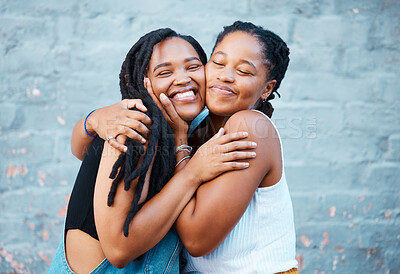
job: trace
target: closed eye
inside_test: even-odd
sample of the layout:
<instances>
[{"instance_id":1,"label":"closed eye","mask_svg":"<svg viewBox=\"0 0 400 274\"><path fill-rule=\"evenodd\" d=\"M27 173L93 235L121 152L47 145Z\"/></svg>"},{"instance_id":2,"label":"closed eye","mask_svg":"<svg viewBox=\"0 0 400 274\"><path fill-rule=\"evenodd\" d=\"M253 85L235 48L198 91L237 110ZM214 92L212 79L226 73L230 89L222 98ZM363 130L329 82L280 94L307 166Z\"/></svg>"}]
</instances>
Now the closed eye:
<instances>
[{"instance_id":1,"label":"closed eye","mask_svg":"<svg viewBox=\"0 0 400 274\"><path fill-rule=\"evenodd\" d=\"M190 66L189 65L188 70L194 70L200 67L200 65L196 64Z\"/></svg>"},{"instance_id":2,"label":"closed eye","mask_svg":"<svg viewBox=\"0 0 400 274\"><path fill-rule=\"evenodd\" d=\"M240 70L238 70L239 73L247 75L252 75L252 73L247 72Z\"/></svg>"},{"instance_id":3,"label":"closed eye","mask_svg":"<svg viewBox=\"0 0 400 274\"><path fill-rule=\"evenodd\" d=\"M167 76L171 74L171 71L164 71L160 72L157 76Z\"/></svg>"},{"instance_id":4,"label":"closed eye","mask_svg":"<svg viewBox=\"0 0 400 274\"><path fill-rule=\"evenodd\" d=\"M212 62L218 66L222 66L224 65L215 61Z\"/></svg>"}]
</instances>

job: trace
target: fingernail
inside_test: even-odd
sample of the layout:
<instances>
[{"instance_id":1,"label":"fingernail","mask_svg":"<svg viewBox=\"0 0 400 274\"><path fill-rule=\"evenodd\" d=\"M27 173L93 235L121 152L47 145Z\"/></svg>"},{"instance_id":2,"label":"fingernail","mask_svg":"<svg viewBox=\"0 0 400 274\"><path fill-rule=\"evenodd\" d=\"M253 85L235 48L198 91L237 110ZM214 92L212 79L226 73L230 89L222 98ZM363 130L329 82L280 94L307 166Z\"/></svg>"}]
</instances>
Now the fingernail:
<instances>
[{"instance_id":1,"label":"fingernail","mask_svg":"<svg viewBox=\"0 0 400 274\"><path fill-rule=\"evenodd\" d=\"M146 139L142 138L141 141L144 145L146 143Z\"/></svg>"},{"instance_id":2,"label":"fingernail","mask_svg":"<svg viewBox=\"0 0 400 274\"><path fill-rule=\"evenodd\" d=\"M160 99L162 100L166 100L167 98L167 96L163 93L160 94Z\"/></svg>"},{"instance_id":3,"label":"fingernail","mask_svg":"<svg viewBox=\"0 0 400 274\"><path fill-rule=\"evenodd\" d=\"M244 163L245 167L249 167L249 163Z\"/></svg>"},{"instance_id":4,"label":"fingernail","mask_svg":"<svg viewBox=\"0 0 400 274\"><path fill-rule=\"evenodd\" d=\"M256 153L255 152L251 152L251 156L254 157L256 157Z\"/></svg>"},{"instance_id":5,"label":"fingernail","mask_svg":"<svg viewBox=\"0 0 400 274\"><path fill-rule=\"evenodd\" d=\"M242 136L246 136L247 137L248 136L248 132L242 132Z\"/></svg>"},{"instance_id":6,"label":"fingernail","mask_svg":"<svg viewBox=\"0 0 400 274\"><path fill-rule=\"evenodd\" d=\"M257 147L257 143L253 142L251 142L251 147L255 147L253 148Z\"/></svg>"},{"instance_id":7,"label":"fingernail","mask_svg":"<svg viewBox=\"0 0 400 274\"><path fill-rule=\"evenodd\" d=\"M125 147L123 148L124 152L127 152L127 147Z\"/></svg>"}]
</instances>

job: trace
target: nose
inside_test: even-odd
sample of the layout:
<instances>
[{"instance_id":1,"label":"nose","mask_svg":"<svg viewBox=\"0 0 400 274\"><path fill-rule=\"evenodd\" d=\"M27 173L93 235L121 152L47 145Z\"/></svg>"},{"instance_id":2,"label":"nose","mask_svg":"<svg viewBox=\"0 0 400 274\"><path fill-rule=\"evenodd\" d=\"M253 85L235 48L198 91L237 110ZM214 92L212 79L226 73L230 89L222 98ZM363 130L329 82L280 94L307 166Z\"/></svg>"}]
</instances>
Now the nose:
<instances>
[{"instance_id":1,"label":"nose","mask_svg":"<svg viewBox=\"0 0 400 274\"><path fill-rule=\"evenodd\" d=\"M230 83L234 82L234 76L232 70L226 69L219 72L221 73L217 76L217 79L223 82L227 82Z\"/></svg>"},{"instance_id":2,"label":"nose","mask_svg":"<svg viewBox=\"0 0 400 274\"><path fill-rule=\"evenodd\" d=\"M188 74L184 71L180 71L182 72L178 73L173 83L175 85L184 85L190 82L191 80L191 79Z\"/></svg>"}]
</instances>

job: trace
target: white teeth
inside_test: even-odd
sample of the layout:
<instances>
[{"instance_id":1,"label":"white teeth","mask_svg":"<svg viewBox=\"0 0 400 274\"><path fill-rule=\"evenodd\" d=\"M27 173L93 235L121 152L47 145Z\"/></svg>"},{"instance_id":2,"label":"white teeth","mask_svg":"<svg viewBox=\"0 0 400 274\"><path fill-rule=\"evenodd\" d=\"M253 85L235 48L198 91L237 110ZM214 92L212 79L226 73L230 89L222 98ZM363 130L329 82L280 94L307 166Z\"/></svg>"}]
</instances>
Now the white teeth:
<instances>
[{"instance_id":1,"label":"white teeth","mask_svg":"<svg viewBox=\"0 0 400 274\"><path fill-rule=\"evenodd\" d=\"M182 93L178 93L174 96L177 98L182 98L194 96L194 92L192 90Z\"/></svg>"}]
</instances>

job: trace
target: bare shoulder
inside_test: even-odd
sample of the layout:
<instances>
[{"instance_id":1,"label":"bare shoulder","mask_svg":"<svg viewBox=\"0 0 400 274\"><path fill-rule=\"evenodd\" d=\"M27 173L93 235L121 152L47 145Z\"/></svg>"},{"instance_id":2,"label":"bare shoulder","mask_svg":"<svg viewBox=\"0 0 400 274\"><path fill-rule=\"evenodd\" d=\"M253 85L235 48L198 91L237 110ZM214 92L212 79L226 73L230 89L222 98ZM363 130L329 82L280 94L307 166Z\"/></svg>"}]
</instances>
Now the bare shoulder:
<instances>
[{"instance_id":1,"label":"bare shoulder","mask_svg":"<svg viewBox=\"0 0 400 274\"><path fill-rule=\"evenodd\" d=\"M226 127L227 132L247 131L249 135L247 139L257 143L257 147L255 150L257 157L250 162L250 167L244 172L258 174L256 173L263 174L264 176L257 186L271 186L278 182L282 175L283 163L281 143L278 132L270 119L265 115L257 111L245 110L234 114L228 121Z\"/></svg>"},{"instance_id":2,"label":"bare shoulder","mask_svg":"<svg viewBox=\"0 0 400 274\"><path fill-rule=\"evenodd\" d=\"M225 130L229 132L246 131L249 133L249 137L252 139L265 142L271 141L274 142L279 141L279 136L274 125L270 119L264 114L258 111L248 110L243 110L232 115L227 122L225 126Z\"/></svg>"}]
</instances>

